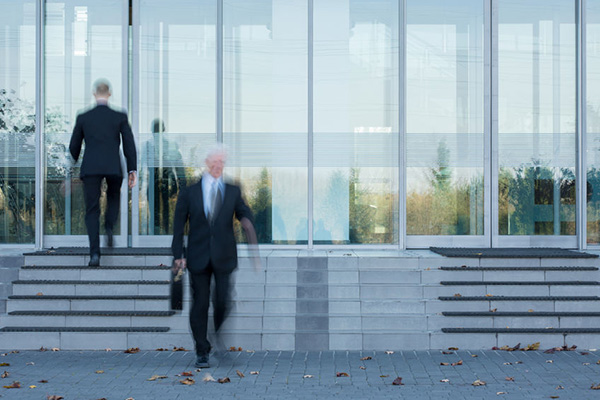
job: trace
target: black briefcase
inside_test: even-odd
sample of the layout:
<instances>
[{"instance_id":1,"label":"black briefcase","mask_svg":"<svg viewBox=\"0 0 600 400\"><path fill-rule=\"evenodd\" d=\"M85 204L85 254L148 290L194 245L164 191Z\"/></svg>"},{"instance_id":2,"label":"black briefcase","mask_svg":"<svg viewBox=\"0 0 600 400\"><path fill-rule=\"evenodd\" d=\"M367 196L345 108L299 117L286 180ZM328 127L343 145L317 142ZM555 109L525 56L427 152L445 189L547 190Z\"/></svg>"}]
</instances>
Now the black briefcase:
<instances>
[{"instance_id":1,"label":"black briefcase","mask_svg":"<svg viewBox=\"0 0 600 400\"><path fill-rule=\"evenodd\" d=\"M174 262L171 271L170 293L171 299L171 310L183 310L183 279L184 269L175 267Z\"/></svg>"}]
</instances>

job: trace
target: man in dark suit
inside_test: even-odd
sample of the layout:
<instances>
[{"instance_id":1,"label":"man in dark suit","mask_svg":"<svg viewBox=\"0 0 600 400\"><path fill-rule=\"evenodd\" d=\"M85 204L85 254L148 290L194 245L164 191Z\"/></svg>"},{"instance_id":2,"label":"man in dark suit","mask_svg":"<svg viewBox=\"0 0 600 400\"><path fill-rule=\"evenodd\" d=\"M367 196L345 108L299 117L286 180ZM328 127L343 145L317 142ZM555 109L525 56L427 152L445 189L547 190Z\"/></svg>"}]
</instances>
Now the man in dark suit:
<instances>
[{"instance_id":1,"label":"man in dark suit","mask_svg":"<svg viewBox=\"0 0 600 400\"><path fill-rule=\"evenodd\" d=\"M208 313L211 276L215 278L215 293L213 302L215 331L218 333L227 315L230 289L230 275L237 266L237 252L233 226L234 215L241 223L250 242L256 242L256 237L252 223L252 213L243 199L238 186L223 182L222 174L226 158L226 154L222 147L215 147L209 151L205 160L207 169L199 182L180 192L175 210L172 249L174 258L175 268L188 268L192 292L192 306L190 312L190 324L195 344L197 357L195 366L199 368L208 367L211 345L207 338ZM183 246L184 225L189 221L187 257L184 259Z\"/></svg>"},{"instance_id":2,"label":"man in dark suit","mask_svg":"<svg viewBox=\"0 0 600 400\"><path fill-rule=\"evenodd\" d=\"M90 246L90 266L98 266L100 261L99 228L100 206L100 198L103 178L107 184L107 206L105 216L105 228L108 238L108 245L113 246L113 228L118 218L120 201L120 191L123 175L119 150L122 138L123 146L123 152L127 161L128 181L129 189L137 184L137 158L133 134L126 113L116 111L108 107L108 100L111 94L110 85L106 80L98 80L94 85L94 94L97 104L93 109L81 114L77 118L69 146L70 152L76 162L78 160L83 142L85 141L85 151L81 167L80 176L83 182L86 208L85 220Z\"/></svg>"}]
</instances>

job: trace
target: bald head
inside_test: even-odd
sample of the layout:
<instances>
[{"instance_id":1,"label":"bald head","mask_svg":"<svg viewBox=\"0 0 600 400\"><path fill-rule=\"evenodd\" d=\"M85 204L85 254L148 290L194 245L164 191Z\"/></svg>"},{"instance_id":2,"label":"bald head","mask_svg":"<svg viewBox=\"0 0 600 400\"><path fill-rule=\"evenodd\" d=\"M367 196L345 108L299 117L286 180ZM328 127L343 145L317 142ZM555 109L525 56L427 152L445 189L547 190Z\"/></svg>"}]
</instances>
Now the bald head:
<instances>
[{"instance_id":1,"label":"bald head","mask_svg":"<svg viewBox=\"0 0 600 400\"><path fill-rule=\"evenodd\" d=\"M111 95L111 89L109 81L104 79L98 79L94 84L94 90L93 94L97 101L98 100L100 99L106 101Z\"/></svg>"}]
</instances>

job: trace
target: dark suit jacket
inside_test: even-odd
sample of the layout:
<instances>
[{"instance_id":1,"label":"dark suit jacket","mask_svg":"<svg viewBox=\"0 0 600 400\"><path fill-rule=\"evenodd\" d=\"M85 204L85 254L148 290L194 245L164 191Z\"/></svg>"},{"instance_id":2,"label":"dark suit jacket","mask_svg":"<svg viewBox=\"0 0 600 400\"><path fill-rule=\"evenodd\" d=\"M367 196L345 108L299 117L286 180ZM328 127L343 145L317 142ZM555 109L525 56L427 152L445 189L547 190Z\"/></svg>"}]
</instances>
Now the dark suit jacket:
<instances>
[{"instance_id":1,"label":"dark suit jacket","mask_svg":"<svg viewBox=\"0 0 600 400\"><path fill-rule=\"evenodd\" d=\"M77 161L80 154L82 143L85 139L86 148L83 158L80 176L83 177L91 175L108 176L106 175L123 176L119 152L121 137L123 142L123 152L127 161L127 172L137 170L137 159L134 138L125 113L116 111L105 105L99 105L78 116L75 125L69 147L72 156Z\"/></svg>"},{"instance_id":2,"label":"dark suit jacket","mask_svg":"<svg viewBox=\"0 0 600 400\"><path fill-rule=\"evenodd\" d=\"M175 259L183 258L183 240L185 223L189 220L189 228L187 258L187 266L192 273L206 268L210 261L213 267L222 272L232 272L237 266L237 250L233 227L233 215L239 220L246 218L252 221L252 213L242 197L240 187L230 184L225 184L223 203L212 226L205 216L202 187L202 180L197 183L180 191L175 211L174 222L174 231L172 245L172 251Z\"/></svg>"}]
</instances>

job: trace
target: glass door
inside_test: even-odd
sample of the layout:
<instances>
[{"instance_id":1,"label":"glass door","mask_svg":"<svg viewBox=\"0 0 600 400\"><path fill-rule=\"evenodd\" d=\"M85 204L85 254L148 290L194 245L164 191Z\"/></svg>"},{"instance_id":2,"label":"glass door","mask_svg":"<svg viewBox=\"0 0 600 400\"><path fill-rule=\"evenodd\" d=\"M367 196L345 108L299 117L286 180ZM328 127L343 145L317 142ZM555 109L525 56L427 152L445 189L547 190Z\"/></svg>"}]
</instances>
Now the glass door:
<instances>
[{"instance_id":1,"label":"glass door","mask_svg":"<svg viewBox=\"0 0 600 400\"><path fill-rule=\"evenodd\" d=\"M81 159L74 166L68 148L71 135L77 115L95 106L92 84L99 78L107 79L112 84L112 95L108 105L121 110L127 106L128 93L127 84L128 0L46 0L44 4L44 46L43 50L44 64L43 72L44 114L42 130L44 144L43 157L45 187L44 210L44 236L43 247L60 246L89 246L84 219L85 213L82 185L79 175ZM125 178L122 185L120 215L114 230L116 246L127 246L127 229L128 190ZM101 200L103 215L105 206L105 191ZM105 231L101 215L101 235Z\"/></svg>"}]
</instances>

